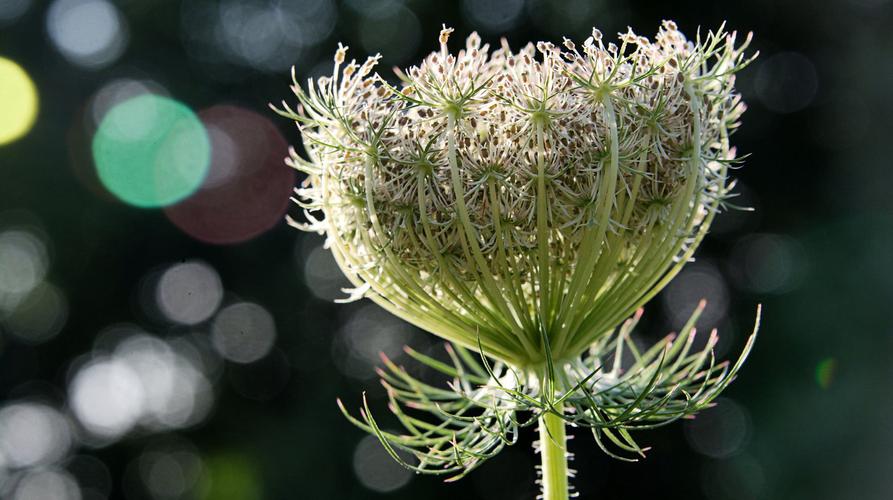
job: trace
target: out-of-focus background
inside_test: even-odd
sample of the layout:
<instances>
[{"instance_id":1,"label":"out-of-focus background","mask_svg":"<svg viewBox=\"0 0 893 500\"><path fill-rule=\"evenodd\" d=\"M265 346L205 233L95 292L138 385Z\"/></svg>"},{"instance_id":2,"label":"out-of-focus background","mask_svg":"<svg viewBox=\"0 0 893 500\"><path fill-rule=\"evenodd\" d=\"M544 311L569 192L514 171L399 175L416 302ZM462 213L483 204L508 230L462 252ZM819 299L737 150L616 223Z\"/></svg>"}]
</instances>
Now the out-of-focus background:
<instances>
[{"instance_id":1,"label":"out-of-focus background","mask_svg":"<svg viewBox=\"0 0 893 500\"><path fill-rule=\"evenodd\" d=\"M702 295L711 300L701 329L720 328L720 355L735 356L752 324L756 303L764 303L764 327L750 361L717 407L694 419L639 436L652 447L647 459L632 465L605 457L583 431L571 443L582 499L893 499L893 169L891 163L893 100L893 2L886 0L699 2L688 4L610 0L466 0L454 2L411 0L0 0L0 498L17 500L190 499L533 499L536 493L532 434L455 485L413 475L390 462L382 448L339 416L335 397L357 409L364 390L379 411L385 407L373 370L380 350L399 360L403 343L434 352L440 343L367 302L333 305L344 282L319 237L291 230L282 222L296 175L281 163L289 144L300 145L295 127L267 110L267 102L291 101L289 69L294 64L300 81L328 72L339 40L357 57L382 52L382 71L410 65L435 48L441 22L456 27L455 44L475 29L491 44L504 35L515 47L532 40L585 39L594 25L610 35L629 27L651 37L662 19L673 19L689 34L727 22L730 29L753 32L761 57L738 79L749 108L734 142L749 159L739 172L738 204L756 209L724 214L688 268L647 309L643 343L675 328ZM140 148L129 147L134 136L148 137Z\"/></svg>"}]
</instances>

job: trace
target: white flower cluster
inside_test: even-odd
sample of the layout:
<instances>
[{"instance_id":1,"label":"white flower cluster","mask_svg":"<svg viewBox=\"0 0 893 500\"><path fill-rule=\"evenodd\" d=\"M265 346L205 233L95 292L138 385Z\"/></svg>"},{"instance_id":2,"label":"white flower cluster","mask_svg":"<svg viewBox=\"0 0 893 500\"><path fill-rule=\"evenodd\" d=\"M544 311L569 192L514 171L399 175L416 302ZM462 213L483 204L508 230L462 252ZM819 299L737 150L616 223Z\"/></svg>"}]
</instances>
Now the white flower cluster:
<instances>
[{"instance_id":1,"label":"white flower cluster","mask_svg":"<svg viewBox=\"0 0 893 500\"><path fill-rule=\"evenodd\" d=\"M473 33L455 56L446 48L451 29L441 31L440 49L406 71L395 70L403 84L393 86L373 71L379 58L345 64L346 47L339 47L332 76L309 81L307 90L292 86L300 104L294 112L286 103L280 112L299 123L309 161L293 153L289 163L309 175L295 199L305 210L309 224L294 224L324 234L341 268L364 294L400 317L455 343L482 350L519 368L538 364L550 354L559 360L576 356L602 335L608 333L659 291L691 256L731 187L726 172L736 155L728 139L745 107L734 89L735 73L748 63L734 34L720 30L690 41L670 21L665 21L653 41L629 31L607 45L597 29L578 47L568 39L560 47L544 41L513 52L505 41L494 51Z\"/></svg>"}]
</instances>

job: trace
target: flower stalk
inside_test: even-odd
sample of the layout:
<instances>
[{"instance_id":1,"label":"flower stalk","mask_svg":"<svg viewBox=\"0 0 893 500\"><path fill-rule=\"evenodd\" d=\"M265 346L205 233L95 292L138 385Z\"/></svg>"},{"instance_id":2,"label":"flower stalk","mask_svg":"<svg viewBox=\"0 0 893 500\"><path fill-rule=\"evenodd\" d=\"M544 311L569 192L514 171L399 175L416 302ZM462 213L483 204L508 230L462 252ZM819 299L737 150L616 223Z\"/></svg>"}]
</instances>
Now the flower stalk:
<instances>
[{"instance_id":1,"label":"flower stalk","mask_svg":"<svg viewBox=\"0 0 893 500\"><path fill-rule=\"evenodd\" d=\"M543 500L569 500L569 480L567 443L565 427L565 421L560 417L552 413L548 412L540 416L538 423L540 452L541 456L541 477L543 496ZM562 411L560 406L555 410Z\"/></svg>"}]
</instances>

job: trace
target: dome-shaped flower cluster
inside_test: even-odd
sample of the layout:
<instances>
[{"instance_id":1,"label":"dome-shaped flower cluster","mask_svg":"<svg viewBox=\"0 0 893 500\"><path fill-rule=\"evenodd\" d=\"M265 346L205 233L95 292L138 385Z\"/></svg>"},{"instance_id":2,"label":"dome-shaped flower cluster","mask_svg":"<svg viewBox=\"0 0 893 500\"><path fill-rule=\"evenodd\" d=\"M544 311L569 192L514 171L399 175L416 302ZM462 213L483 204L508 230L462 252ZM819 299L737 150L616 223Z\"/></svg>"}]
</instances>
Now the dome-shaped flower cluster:
<instances>
[{"instance_id":1,"label":"dome-shaped flower cluster","mask_svg":"<svg viewBox=\"0 0 893 500\"><path fill-rule=\"evenodd\" d=\"M712 32L703 40L688 41L668 20L651 41L630 31L607 45L597 30L579 47L567 39L561 47L544 41L513 52L505 41L494 51L473 33L455 56L446 48L451 29L441 31L440 49L406 71L396 71L402 83L393 86L374 71L379 56L345 64L346 47L338 48L332 76L309 82L307 90L292 86L301 104L295 113L286 105L283 113L298 122L310 161L293 154L291 163L309 176L297 194L310 222L302 228L323 232L342 269L364 294L398 316L452 342L476 348L519 368L545 362L544 342L558 361L576 356L600 336L612 330L663 287L691 256L730 189L726 170L736 157L728 139L745 107L734 89L735 73L747 63L733 33Z\"/></svg>"},{"instance_id":2,"label":"dome-shaped flower cluster","mask_svg":"<svg viewBox=\"0 0 893 500\"><path fill-rule=\"evenodd\" d=\"M304 208L307 222L292 225L323 234L341 268L356 287L351 298L368 297L396 315L447 340L448 363L408 349L408 356L453 380L448 390L428 385L385 357L380 376L402 433L384 432L365 405L357 419L341 407L351 421L379 438L392 457L416 471L460 477L517 440L519 428L539 422L544 498L568 498L564 423L591 429L596 442L609 454L608 443L626 454L644 454L629 431L662 425L706 408L735 376L754 343L751 336L736 364L717 363L712 353L718 339L714 331L702 349L694 349L695 327L703 301L680 331L643 351L629 338L645 303L663 288L691 257L732 189L727 170L737 159L728 139L745 107L734 89L735 73L748 64L734 34L718 30L689 41L667 20L652 41L629 31L607 45L597 30L578 47L568 39L560 47L544 41L513 52L505 41L494 51L473 33L456 55L446 48L451 29L441 31L440 49L406 71L394 70L401 83L393 84L373 72L379 58L345 64L346 47L339 47L332 75L292 86L300 106L276 111L298 123L309 161L292 151L289 163L308 175L294 200Z\"/></svg>"}]
</instances>

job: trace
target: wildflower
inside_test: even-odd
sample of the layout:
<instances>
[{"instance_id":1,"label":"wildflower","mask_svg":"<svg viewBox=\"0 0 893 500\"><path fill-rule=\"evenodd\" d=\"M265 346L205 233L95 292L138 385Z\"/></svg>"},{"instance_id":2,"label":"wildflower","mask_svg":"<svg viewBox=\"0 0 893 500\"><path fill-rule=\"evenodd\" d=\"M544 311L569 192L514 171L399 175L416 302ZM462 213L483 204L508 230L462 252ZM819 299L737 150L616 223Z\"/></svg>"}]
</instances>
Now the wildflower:
<instances>
[{"instance_id":1,"label":"wildflower","mask_svg":"<svg viewBox=\"0 0 893 500\"><path fill-rule=\"evenodd\" d=\"M332 76L309 81L306 91L293 84L300 105L295 112L285 103L279 112L299 123L309 161L292 152L289 163L309 176L296 194L309 222L292 225L323 234L341 269L357 288L352 295L367 297L394 314L452 343L452 367L410 350L409 355L457 379L450 391L424 386L386 358L382 376L394 410L407 429L407 435L384 433L366 407L355 423L377 435L396 459L398 448L412 453L417 462L404 464L417 470L463 475L515 439L519 427L539 421L544 458L565 467L564 422L592 429L599 446L609 441L625 452L642 453L627 430L660 424L704 408L732 380L753 340L735 366L713 363L714 332L703 351L690 353L699 306L678 339L671 336L643 354L628 339L645 303L660 291L692 256L732 188L727 169L737 160L729 139L745 107L734 88L735 74L750 61L742 55L750 39L736 46L736 35L719 30L691 42L666 20L652 42L630 30L606 47L598 29L578 47L574 42L529 44L514 53L505 41L493 50L473 32L457 55L448 51L449 28L440 31L440 47L418 65L397 73L403 83L394 87L373 70L380 56L344 65L346 48L338 47ZM437 424L422 424L403 413L405 407L431 412ZM567 479L552 478L543 482L547 491L567 491ZM634 354L632 366L620 365L625 349ZM526 422L517 415L528 411L534 416Z\"/></svg>"}]
</instances>

